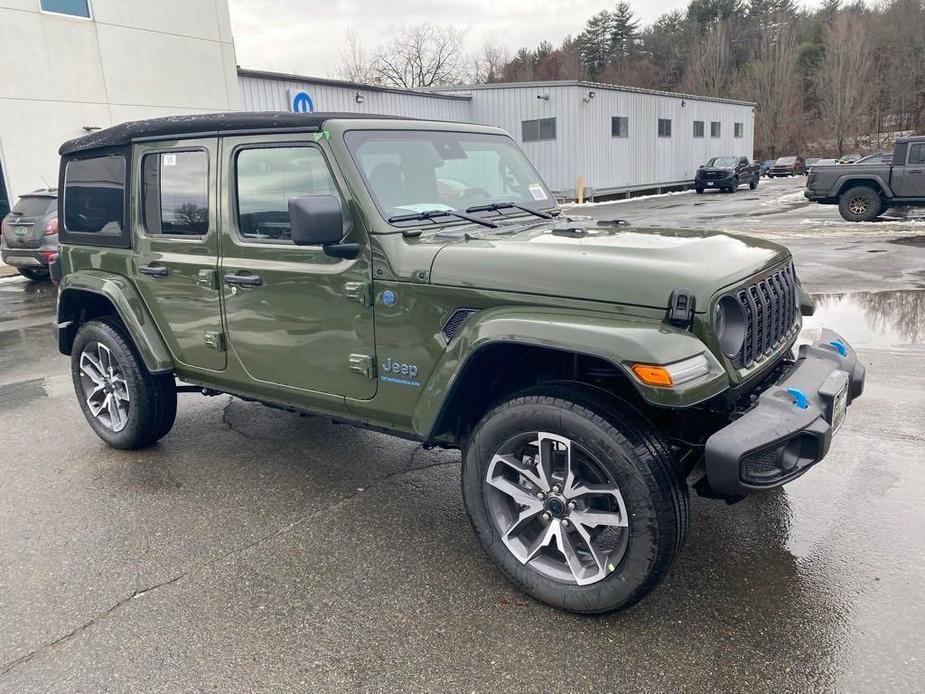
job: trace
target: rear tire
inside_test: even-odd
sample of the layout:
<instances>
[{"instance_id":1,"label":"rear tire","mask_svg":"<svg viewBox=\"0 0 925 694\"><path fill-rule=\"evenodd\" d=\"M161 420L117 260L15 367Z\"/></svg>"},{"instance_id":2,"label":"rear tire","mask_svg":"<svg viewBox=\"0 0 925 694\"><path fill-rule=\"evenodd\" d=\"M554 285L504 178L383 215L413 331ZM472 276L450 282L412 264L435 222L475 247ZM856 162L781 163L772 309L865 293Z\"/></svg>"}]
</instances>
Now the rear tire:
<instances>
[{"instance_id":1,"label":"rear tire","mask_svg":"<svg viewBox=\"0 0 925 694\"><path fill-rule=\"evenodd\" d=\"M839 212L845 221L858 222L865 222L875 220L883 211L883 202L878 191L866 186L857 186L846 191L839 197Z\"/></svg>"},{"instance_id":2,"label":"rear tire","mask_svg":"<svg viewBox=\"0 0 925 694\"><path fill-rule=\"evenodd\" d=\"M49 280L50 275L48 270L42 270L31 268L17 268L18 273L32 282L40 282Z\"/></svg>"},{"instance_id":3,"label":"rear tire","mask_svg":"<svg viewBox=\"0 0 925 694\"><path fill-rule=\"evenodd\" d=\"M590 614L625 609L645 597L664 577L683 546L688 524L688 491L685 479L655 428L629 405L606 394L577 386L551 385L528 390L497 406L481 420L463 451L462 485L465 504L479 543L507 578L532 597L559 609ZM586 525L590 513L597 521L593 528ZM625 515L624 525L612 521ZM521 466L534 480L520 474Z\"/></svg>"},{"instance_id":4,"label":"rear tire","mask_svg":"<svg viewBox=\"0 0 925 694\"><path fill-rule=\"evenodd\" d=\"M148 372L120 322L113 318L104 318L83 324L78 331L72 348L71 365L72 378L80 407L90 426L99 437L112 447L120 449L137 449L149 446L167 434L175 421L177 401L175 380L173 374L155 375Z\"/></svg>"}]
</instances>

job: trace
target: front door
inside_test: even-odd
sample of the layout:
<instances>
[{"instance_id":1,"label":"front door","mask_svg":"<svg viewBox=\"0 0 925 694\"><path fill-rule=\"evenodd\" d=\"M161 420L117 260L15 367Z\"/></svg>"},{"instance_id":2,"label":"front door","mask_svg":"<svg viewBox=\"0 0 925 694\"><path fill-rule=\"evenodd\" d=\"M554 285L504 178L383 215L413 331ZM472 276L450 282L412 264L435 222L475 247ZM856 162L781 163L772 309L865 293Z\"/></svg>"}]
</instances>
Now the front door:
<instances>
[{"instance_id":1,"label":"front door","mask_svg":"<svg viewBox=\"0 0 925 694\"><path fill-rule=\"evenodd\" d=\"M898 197L922 197L925 193L925 143L909 143L908 148L908 154L904 167L895 167L891 183L894 194Z\"/></svg>"},{"instance_id":2,"label":"front door","mask_svg":"<svg viewBox=\"0 0 925 694\"><path fill-rule=\"evenodd\" d=\"M311 392L361 399L371 399L376 391L372 305L370 300L371 270L369 246L359 225L350 223L347 189L338 185L323 150L309 134L302 139L285 136L223 138L223 187L230 201L223 220L221 282L229 346L252 381L280 385ZM349 240L361 243L360 257L350 260L328 257L321 247L295 246L290 239L288 199L311 194L332 194L341 197Z\"/></svg>"},{"instance_id":3,"label":"front door","mask_svg":"<svg viewBox=\"0 0 925 694\"><path fill-rule=\"evenodd\" d=\"M136 146L132 176L137 181L134 212L136 241L132 272L145 304L158 326L175 360L183 366L214 371L223 370L227 363L222 331L218 271L217 139L204 139L170 143L160 142Z\"/></svg>"}]
</instances>

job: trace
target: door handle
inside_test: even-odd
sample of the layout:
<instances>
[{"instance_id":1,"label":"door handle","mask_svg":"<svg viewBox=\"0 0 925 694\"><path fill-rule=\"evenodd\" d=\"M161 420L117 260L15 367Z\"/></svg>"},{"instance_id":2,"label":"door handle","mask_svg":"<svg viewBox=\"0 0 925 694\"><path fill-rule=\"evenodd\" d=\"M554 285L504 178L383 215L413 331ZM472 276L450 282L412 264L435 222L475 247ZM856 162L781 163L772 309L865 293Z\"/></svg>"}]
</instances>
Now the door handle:
<instances>
[{"instance_id":1,"label":"door handle","mask_svg":"<svg viewBox=\"0 0 925 694\"><path fill-rule=\"evenodd\" d=\"M168 275L169 271L167 267L164 266L148 265L138 267L138 271L142 274L154 277L163 277Z\"/></svg>"},{"instance_id":2,"label":"door handle","mask_svg":"<svg viewBox=\"0 0 925 694\"><path fill-rule=\"evenodd\" d=\"M920 175L924 173L925 173L925 170L919 169L914 169L912 170L908 170L907 173L911 175Z\"/></svg>"},{"instance_id":3,"label":"door handle","mask_svg":"<svg viewBox=\"0 0 925 694\"><path fill-rule=\"evenodd\" d=\"M251 274L240 275L231 273L225 275L224 280L225 283L230 286L235 286L254 287L262 285L262 276Z\"/></svg>"}]
</instances>

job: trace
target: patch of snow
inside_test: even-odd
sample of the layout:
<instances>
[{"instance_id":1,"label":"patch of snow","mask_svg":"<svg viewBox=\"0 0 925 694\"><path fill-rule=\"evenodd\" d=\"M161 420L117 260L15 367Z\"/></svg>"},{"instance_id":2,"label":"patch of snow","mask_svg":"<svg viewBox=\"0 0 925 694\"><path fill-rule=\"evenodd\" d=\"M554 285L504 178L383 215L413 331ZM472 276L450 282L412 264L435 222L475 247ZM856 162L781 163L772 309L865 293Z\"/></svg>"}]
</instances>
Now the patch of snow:
<instances>
[{"instance_id":1,"label":"patch of snow","mask_svg":"<svg viewBox=\"0 0 925 694\"><path fill-rule=\"evenodd\" d=\"M681 191L672 191L660 194L644 195L607 201L595 202L586 202L581 204L575 203L565 203L560 207L567 208L577 208L581 209L586 208L638 201L679 195L690 194L694 192L693 190L685 190Z\"/></svg>"}]
</instances>

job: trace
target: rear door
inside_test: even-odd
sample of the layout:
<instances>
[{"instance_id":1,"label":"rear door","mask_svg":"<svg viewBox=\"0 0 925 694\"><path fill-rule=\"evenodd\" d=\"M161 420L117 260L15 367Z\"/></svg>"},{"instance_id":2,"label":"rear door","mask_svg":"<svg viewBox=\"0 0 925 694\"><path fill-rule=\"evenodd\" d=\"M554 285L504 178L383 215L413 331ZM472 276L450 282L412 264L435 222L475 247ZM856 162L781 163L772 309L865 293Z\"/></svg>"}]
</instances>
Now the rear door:
<instances>
[{"instance_id":1,"label":"rear door","mask_svg":"<svg viewBox=\"0 0 925 694\"><path fill-rule=\"evenodd\" d=\"M223 218L221 285L230 347L254 385L271 384L327 396L369 399L376 393L370 251L367 236L358 223L351 223L349 191L337 181L323 148L310 136L225 137L222 144L223 186L230 202ZM341 197L348 241L361 244L356 260L328 257L320 246L295 246L290 239L288 199L311 194L331 194Z\"/></svg>"},{"instance_id":2,"label":"rear door","mask_svg":"<svg viewBox=\"0 0 925 694\"><path fill-rule=\"evenodd\" d=\"M898 197L925 197L925 143L910 143L907 148L907 157L903 166L894 166L891 179L894 195Z\"/></svg>"},{"instance_id":3,"label":"rear door","mask_svg":"<svg viewBox=\"0 0 925 694\"><path fill-rule=\"evenodd\" d=\"M133 209L135 248L133 256L133 273L144 302L159 328L175 360L180 364L197 369L220 371L227 365L222 331L218 284L218 256L217 139L203 139L167 143L161 142L135 146L133 180L138 181Z\"/></svg>"}]
</instances>

